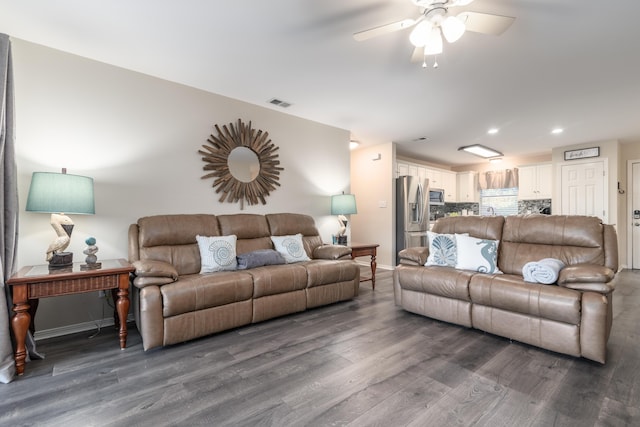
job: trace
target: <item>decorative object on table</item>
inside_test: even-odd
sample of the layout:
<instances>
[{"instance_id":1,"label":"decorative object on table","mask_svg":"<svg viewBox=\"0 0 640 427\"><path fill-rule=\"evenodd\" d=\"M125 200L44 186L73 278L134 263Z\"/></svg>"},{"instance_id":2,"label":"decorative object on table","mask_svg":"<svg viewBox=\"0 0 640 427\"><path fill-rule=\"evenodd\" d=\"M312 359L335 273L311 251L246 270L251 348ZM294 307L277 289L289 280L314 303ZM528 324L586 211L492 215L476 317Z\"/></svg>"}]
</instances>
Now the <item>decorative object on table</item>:
<instances>
[{"instance_id":1,"label":"decorative object on table","mask_svg":"<svg viewBox=\"0 0 640 427\"><path fill-rule=\"evenodd\" d=\"M85 241L87 247L83 251L84 254L87 255L85 259L85 263L80 266L81 270L88 270L97 269L101 268L102 264L101 262L97 262L97 253L99 249L96 245L96 239L93 237L88 237Z\"/></svg>"},{"instance_id":2,"label":"decorative object on table","mask_svg":"<svg viewBox=\"0 0 640 427\"><path fill-rule=\"evenodd\" d=\"M64 251L69 246L71 234L74 226L72 221L66 214L95 214L93 179L89 177L67 174L64 167L62 173L38 172L33 173L25 211L51 213L51 224L57 235L56 239L50 244L46 252L46 259L49 263L49 269L67 268L73 264L73 253Z\"/></svg>"},{"instance_id":3,"label":"decorative object on table","mask_svg":"<svg viewBox=\"0 0 640 427\"><path fill-rule=\"evenodd\" d=\"M283 168L279 166L280 162L276 152L279 148L272 143L267 132L252 129L251 122L247 125L239 118L236 124L230 123L221 128L215 125L218 135L210 135L207 141L210 145L202 145L203 150L198 150L199 154L203 155L202 159L206 164L203 168L207 173L201 179L214 178L212 187L216 189L216 193L222 193L219 202L226 201L230 203L240 202L240 209L243 209L245 199L251 206L260 203L266 204L266 197L279 186L279 175Z\"/></svg>"},{"instance_id":4,"label":"decorative object on table","mask_svg":"<svg viewBox=\"0 0 640 427\"><path fill-rule=\"evenodd\" d=\"M338 215L338 222L341 224L337 234L333 236L333 243L336 244L346 245L347 241L346 230L348 221L345 215L357 214L355 195L349 194L344 194L344 192L339 195L335 195L331 197L331 215Z\"/></svg>"}]
</instances>

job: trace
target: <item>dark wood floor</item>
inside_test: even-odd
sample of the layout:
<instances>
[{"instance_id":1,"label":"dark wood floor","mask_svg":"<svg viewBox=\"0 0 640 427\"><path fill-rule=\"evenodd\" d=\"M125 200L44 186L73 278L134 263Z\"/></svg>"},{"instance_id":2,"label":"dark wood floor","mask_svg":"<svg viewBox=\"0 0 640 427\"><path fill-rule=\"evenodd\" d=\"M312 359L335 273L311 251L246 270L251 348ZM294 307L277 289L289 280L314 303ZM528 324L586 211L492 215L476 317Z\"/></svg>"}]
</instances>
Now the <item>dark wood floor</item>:
<instances>
[{"instance_id":1,"label":"dark wood floor","mask_svg":"<svg viewBox=\"0 0 640 427\"><path fill-rule=\"evenodd\" d=\"M254 325L179 345L144 353L135 326L130 324L128 348L120 351L116 333L110 328L89 339L90 333L71 335L39 342L39 351L46 353L46 359L27 363L26 374L8 385L0 385L0 425L75 426L227 426L371 425L388 426L640 426L640 271L625 271L615 294L615 317L606 366L561 355L486 334L407 313L394 306L390 272L379 271L375 293L369 283L362 283L360 295L354 300Z\"/></svg>"}]
</instances>

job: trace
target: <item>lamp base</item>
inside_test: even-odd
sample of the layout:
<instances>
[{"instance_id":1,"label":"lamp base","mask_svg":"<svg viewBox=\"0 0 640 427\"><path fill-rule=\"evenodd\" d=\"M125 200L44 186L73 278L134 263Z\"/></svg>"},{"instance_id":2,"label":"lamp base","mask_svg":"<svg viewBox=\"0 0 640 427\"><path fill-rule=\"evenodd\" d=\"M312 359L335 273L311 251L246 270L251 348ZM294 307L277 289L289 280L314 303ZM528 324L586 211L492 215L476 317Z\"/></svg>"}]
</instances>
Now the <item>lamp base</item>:
<instances>
[{"instance_id":1,"label":"lamp base","mask_svg":"<svg viewBox=\"0 0 640 427\"><path fill-rule=\"evenodd\" d=\"M49 270L53 270L67 268L73 265L73 253L69 252L61 252L59 253L54 253L49 263Z\"/></svg>"},{"instance_id":2,"label":"lamp base","mask_svg":"<svg viewBox=\"0 0 640 427\"><path fill-rule=\"evenodd\" d=\"M348 242L347 240L347 236L345 235L333 235L333 244L344 245L346 246Z\"/></svg>"}]
</instances>

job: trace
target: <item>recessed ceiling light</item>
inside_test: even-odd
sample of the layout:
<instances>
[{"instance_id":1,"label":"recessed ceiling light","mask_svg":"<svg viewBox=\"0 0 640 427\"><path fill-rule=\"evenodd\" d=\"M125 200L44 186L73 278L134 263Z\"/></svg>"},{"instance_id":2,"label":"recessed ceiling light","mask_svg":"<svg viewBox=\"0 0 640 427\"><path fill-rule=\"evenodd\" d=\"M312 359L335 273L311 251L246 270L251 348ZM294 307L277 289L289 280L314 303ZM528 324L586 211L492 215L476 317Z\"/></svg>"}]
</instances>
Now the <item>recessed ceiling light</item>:
<instances>
[{"instance_id":1,"label":"recessed ceiling light","mask_svg":"<svg viewBox=\"0 0 640 427\"><path fill-rule=\"evenodd\" d=\"M552 129L551 133L554 134L559 134L563 133L564 129L562 128L556 128Z\"/></svg>"},{"instance_id":2,"label":"recessed ceiling light","mask_svg":"<svg viewBox=\"0 0 640 427\"><path fill-rule=\"evenodd\" d=\"M493 134L497 134L499 131L499 129L497 128L490 128L487 133L493 135Z\"/></svg>"}]
</instances>

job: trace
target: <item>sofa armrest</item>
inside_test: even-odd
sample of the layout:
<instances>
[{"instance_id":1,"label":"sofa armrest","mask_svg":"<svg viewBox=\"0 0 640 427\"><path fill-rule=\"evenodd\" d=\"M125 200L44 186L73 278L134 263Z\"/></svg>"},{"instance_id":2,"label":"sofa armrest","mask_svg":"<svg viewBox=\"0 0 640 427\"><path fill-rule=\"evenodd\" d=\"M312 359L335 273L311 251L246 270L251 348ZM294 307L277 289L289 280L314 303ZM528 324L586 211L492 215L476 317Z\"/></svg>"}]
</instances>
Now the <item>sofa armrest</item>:
<instances>
[{"instance_id":1,"label":"sofa armrest","mask_svg":"<svg viewBox=\"0 0 640 427\"><path fill-rule=\"evenodd\" d=\"M615 272L611 269L604 266L589 264L578 264L566 267L561 270L557 282L559 286L582 291L591 291L606 294L612 292L615 287Z\"/></svg>"},{"instance_id":2,"label":"sofa armrest","mask_svg":"<svg viewBox=\"0 0 640 427\"><path fill-rule=\"evenodd\" d=\"M425 264L429 254L428 247L412 247L404 249L399 252L400 264L411 265L418 265L422 266Z\"/></svg>"},{"instance_id":3,"label":"sofa armrest","mask_svg":"<svg viewBox=\"0 0 640 427\"><path fill-rule=\"evenodd\" d=\"M133 282L136 287L140 288L150 285L160 285L175 282L178 278L178 273L175 267L169 263L161 261L144 259L146 260L137 260L132 263L135 269L134 275L136 276Z\"/></svg>"},{"instance_id":4,"label":"sofa armrest","mask_svg":"<svg viewBox=\"0 0 640 427\"><path fill-rule=\"evenodd\" d=\"M317 247L313 250L312 259L320 259L335 260L343 258L351 254L352 250L346 246L325 244Z\"/></svg>"}]
</instances>

